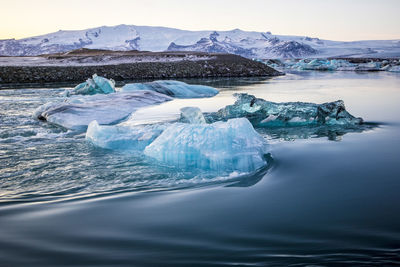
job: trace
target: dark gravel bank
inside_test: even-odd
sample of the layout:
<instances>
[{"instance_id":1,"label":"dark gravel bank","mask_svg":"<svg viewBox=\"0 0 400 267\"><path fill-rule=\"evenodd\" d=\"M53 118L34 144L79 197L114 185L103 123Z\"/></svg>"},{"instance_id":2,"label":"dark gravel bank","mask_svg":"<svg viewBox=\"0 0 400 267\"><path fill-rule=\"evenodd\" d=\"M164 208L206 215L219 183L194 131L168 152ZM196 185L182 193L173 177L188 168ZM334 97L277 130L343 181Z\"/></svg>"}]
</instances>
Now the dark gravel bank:
<instances>
[{"instance_id":1,"label":"dark gravel bank","mask_svg":"<svg viewBox=\"0 0 400 267\"><path fill-rule=\"evenodd\" d=\"M242 77L275 76L283 74L261 63L244 58L236 55L226 54L208 54L211 58L198 60L186 60L171 62L139 62L123 64L111 65L79 66L0 66L0 88L8 88L16 85L58 83L80 82L84 81L95 73L99 75L119 81L130 80L157 79L191 78L214 77ZM153 53L158 56L163 53Z\"/></svg>"}]
</instances>

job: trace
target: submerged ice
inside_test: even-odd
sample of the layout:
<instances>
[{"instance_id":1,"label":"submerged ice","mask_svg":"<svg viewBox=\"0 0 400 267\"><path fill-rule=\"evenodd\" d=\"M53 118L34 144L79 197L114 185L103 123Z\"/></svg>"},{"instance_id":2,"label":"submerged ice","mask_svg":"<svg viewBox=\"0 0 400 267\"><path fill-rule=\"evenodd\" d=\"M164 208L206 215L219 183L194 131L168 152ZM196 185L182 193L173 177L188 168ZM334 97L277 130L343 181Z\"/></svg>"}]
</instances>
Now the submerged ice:
<instances>
[{"instance_id":1,"label":"submerged ice","mask_svg":"<svg viewBox=\"0 0 400 267\"><path fill-rule=\"evenodd\" d=\"M212 87L201 85L193 85L178 81L168 80L162 80L145 83L135 83L127 84L121 88L123 92L129 92L137 90L149 90L153 91L173 97L178 98L194 98L211 97L217 95L219 91Z\"/></svg>"},{"instance_id":2,"label":"submerged ice","mask_svg":"<svg viewBox=\"0 0 400 267\"><path fill-rule=\"evenodd\" d=\"M84 95L105 94L109 94L115 92L115 84L114 80L105 78L100 76L97 76L97 74L94 74L93 76L86 81L77 85L76 87L71 90L66 91L66 96L75 95Z\"/></svg>"},{"instance_id":3,"label":"submerged ice","mask_svg":"<svg viewBox=\"0 0 400 267\"><path fill-rule=\"evenodd\" d=\"M217 112L211 113L207 115L207 120L212 121L226 120L233 118L246 117L255 125L259 127L275 127L294 126L317 125L355 125L360 124L364 121L360 118L356 118L346 111L343 100L320 104L300 102L277 103L264 100L248 94L235 94L237 100L233 105L229 105L221 109Z\"/></svg>"}]
</instances>

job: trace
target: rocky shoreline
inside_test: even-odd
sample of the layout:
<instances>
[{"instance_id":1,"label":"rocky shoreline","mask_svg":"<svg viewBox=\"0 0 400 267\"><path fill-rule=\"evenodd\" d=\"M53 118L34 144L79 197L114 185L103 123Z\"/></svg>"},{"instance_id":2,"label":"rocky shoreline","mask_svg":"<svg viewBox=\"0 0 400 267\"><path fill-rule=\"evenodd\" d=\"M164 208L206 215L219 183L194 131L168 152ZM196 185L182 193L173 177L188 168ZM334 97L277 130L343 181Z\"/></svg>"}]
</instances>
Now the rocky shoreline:
<instances>
[{"instance_id":1,"label":"rocky shoreline","mask_svg":"<svg viewBox=\"0 0 400 267\"><path fill-rule=\"evenodd\" d=\"M108 59L113 52L99 53L88 52L75 54L51 55L42 56L47 60L52 60L53 65L23 66L17 66L13 65L5 66L0 65L0 88L8 88L17 86L30 84L42 85L50 83L63 83L82 82L95 73L101 76L114 79L115 81L155 79L197 78L220 77L243 77L274 76L284 74L264 64L235 55L229 54L218 54L182 52L146 52L147 58L158 58L150 62L146 62L135 60L135 56L143 56L142 52L131 53L128 58L134 63L110 64L102 64L104 58ZM93 65L87 65L71 64L71 60L78 62L91 57L95 60ZM164 60L172 57L182 58L179 60ZM54 65L54 60L61 61L59 65ZM69 64L61 65L68 59ZM99 57L103 59L102 61L98 61ZM196 57L195 61L189 58L191 58Z\"/></svg>"}]
</instances>

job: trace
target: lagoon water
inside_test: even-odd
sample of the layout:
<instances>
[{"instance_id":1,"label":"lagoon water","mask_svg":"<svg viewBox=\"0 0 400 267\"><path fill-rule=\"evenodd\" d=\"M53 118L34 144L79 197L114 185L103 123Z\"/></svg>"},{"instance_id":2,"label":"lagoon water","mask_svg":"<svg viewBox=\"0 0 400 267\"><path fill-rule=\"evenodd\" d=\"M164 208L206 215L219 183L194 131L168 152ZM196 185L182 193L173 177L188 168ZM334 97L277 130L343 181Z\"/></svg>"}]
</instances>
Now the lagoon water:
<instances>
[{"instance_id":1,"label":"lagoon water","mask_svg":"<svg viewBox=\"0 0 400 267\"><path fill-rule=\"evenodd\" d=\"M204 177L198 173L186 172L156 163L142 155L96 148L86 142L83 134L76 134L33 119L30 114L41 104L61 98L62 89L20 89L0 91L0 266L107 265L150 266L179 265L270 265L274 266L333 265L396 265L400 263L400 75L391 73L317 72L300 72L270 79L243 79L191 80L186 82L216 86L221 92L214 98L177 100L138 111L134 116L137 123L164 121L179 116L179 108L185 106L198 106L205 112L214 111L234 101L232 94L236 92L247 92L272 102L303 101L319 103L343 99L350 114L362 117L370 126L361 131L351 132L330 131L317 134L305 131L273 133L256 128L268 142L273 160L269 169L243 176Z\"/></svg>"}]
</instances>

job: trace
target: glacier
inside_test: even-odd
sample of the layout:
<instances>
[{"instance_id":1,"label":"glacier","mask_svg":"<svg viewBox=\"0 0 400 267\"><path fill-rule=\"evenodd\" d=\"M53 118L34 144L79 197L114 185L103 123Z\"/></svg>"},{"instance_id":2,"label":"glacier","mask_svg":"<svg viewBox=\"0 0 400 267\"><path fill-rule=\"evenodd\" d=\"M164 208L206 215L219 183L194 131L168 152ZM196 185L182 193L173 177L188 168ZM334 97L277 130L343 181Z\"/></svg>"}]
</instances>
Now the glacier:
<instances>
[{"instance_id":1,"label":"glacier","mask_svg":"<svg viewBox=\"0 0 400 267\"><path fill-rule=\"evenodd\" d=\"M248 118L256 127L287 127L296 126L319 125L358 125L363 123L362 118L356 118L346 111L343 100L319 104L300 102L294 102L278 103L267 101L245 93L233 94L237 99L233 105L229 105L213 113L206 114L207 121L217 121L243 117Z\"/></svg>"},{"instance_id":2,"label":"glacier","mask_svg":"<svg viewBox=\"0 0 400 267\"><path fill-rule=\"evenodd\" d=\"M139 90L149 90L153 91L173 97L178 98L196 98L211 97L216 95L220 92L218 90L212 87L201 85L193 85L178 81L170 80L159 80L161 81L156 81L144 83L133 83L124 85L121 90L123 92L129 92Z\"/></svg>"},{"instance_id":3,"label":"glacier","mask_svg":"<svg viewBox=\"0 0 400 267\"><path fill-rule=\"evenodd\" d=\"M172 100L169 96L152 91L133 91L131 92L120 92L108 94L102 94L82 96L78 95L67 98L61 102L50 102L39 107L35 111L33 115L36 118L69 129L76 131L85 131L89 123L95 120L101 125L115 124L126 118L133 112L140 108L161 103Z\"/></svg>"},{"instance_id":4,"label":"glacier","mask_svg":"<svg viewBox=\"0 0 400 267\"><path fill-rule=\"evenodd\" d=\"M217 122L210 124L198 124L176 123L169 126L149 145L144 150L145 155L172 166L183 169L197 169L221 172L251 172L261 168L266 165L267 143L254 129L250 122L245 118L230 119L226 122Z\"/></svg>"},{"instance_id":5,"label":"glacier","mask_svg":"<svg viewBox=\"0 0 400 267\"><path fill-rule=\"evenodd\" d=\"M103 94L107 94L114 93L115 91L115 81L111 79L107 79L96 74L95 74L90 78L86 80L88 81L78 84L76 87L71 90L66 90L65 93L66 96L75 95L86 95Z\"/></svg>"}]
</instances>

